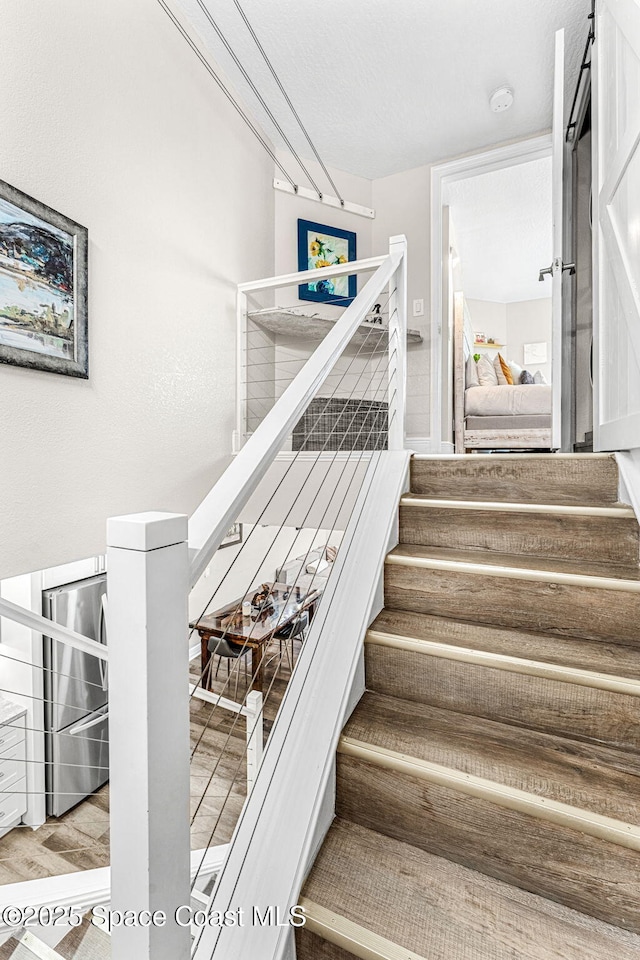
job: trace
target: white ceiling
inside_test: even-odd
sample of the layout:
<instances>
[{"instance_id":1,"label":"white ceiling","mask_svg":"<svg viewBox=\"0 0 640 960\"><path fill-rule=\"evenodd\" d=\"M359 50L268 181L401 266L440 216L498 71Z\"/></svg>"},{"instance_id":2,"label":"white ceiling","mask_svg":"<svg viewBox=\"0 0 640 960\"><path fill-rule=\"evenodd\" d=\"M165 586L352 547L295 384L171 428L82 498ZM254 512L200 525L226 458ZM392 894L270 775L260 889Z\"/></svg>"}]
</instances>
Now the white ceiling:
<instances>
[{"instance_id":1,"label":"white ceiling","mask_svg":"<svg viewBox=\"0 0 640 960\"><path fill-rule=\"evenodd\" d=\"M589 0L347 0L239 0L325 161L339 169L373 179L547 129L551 123L554 30L565 27L567 44L566 90L572 96L588 28ZM299 152L307 158L311 154L231 0L203 0ZM175 0L186 12L213 56L274 143L281 145L280 138L219 41L195 0ZM509 111L496 115L489 109L488 97L495 88L506 83L513 87L516 101ZM293 158L289 164L296 180L301 178Z\"/></svg>"},{"instance_id":2,"label":"white ceiling","mask_svg":"<svg viewBox=\"0 0 640 960\"><path fill-rule=\"evenodd\" d=\"M455 237L455 246L461 262L464 294L467 298L500 302L511 302L544 298L551 296L551 280L538 281L539 269L550 265L552 260L552 205L551 158L545 158L465 179L448 185L448 196Z\"/></svg>"}]
</instances>

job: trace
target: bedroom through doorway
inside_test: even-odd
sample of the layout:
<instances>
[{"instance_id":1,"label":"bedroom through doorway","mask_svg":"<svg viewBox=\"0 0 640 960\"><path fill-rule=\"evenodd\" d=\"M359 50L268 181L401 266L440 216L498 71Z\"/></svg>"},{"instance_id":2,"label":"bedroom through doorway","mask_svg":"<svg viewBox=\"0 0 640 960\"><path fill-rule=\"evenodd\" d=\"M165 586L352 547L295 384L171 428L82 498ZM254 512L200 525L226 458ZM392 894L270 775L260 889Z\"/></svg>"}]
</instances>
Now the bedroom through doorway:
<instances>
[{"instance_id":1,"label":"bedroom through doorway","mask_svg":"<svg viewBox=\"0 0 640 960\"><path fill-rule=\"evenodd\" d=\"M432 270L432 309L434 318L441 318L435 331L432 374L441 400L432 432L441 451L553 450L554 376L559 377L559 363L554 361L554 329L552 288L547 269L553 258L553 172L551 136L543 136L439 166L433 173Z\"/></svg>"}]
</instances>

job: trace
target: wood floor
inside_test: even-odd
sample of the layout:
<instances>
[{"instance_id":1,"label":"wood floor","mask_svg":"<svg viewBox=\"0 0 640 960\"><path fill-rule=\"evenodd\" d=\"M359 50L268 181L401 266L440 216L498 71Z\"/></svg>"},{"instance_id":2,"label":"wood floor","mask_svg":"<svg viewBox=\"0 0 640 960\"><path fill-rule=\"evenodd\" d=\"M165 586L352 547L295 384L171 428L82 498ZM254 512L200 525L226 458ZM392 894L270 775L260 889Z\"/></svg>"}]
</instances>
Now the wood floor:
<instances>
[{"instance_id":1,"label":"wood floor","mask_svg":"<svg viewBox=\"0 0 640 960\"><path fill-rule=\"evenodd\" d=\"M298 960L400 957L421 960L598 960L640 958L640 566L638 523L629 508L617 503L618 476L612 456L491 456L413 459L410 492L400 503L400 543L385 560L385 608L372 624L365 639L366 692L341 734L336 765L336 818L300 895L309 920L296 934Z\"/></svg>"},{"instance_id":2,"label":"wood floor","mask_svg":"<svg viewBox=\"0 0 640 960\"><path fill-rule=\"evenodd\" d=\"M246 797L245 719L194 698L190 701L192 758L191 769L191 850L228 842ZM17 827L0 840L0 885L109 866L109 788L108 784L59 818L48 818L46 823L36 830L26 827ZM265 742L278 710L291 672L285 654L281 660L279 644L275 643L267 650L264 690L264 720ZM212 682L213 691L242 702L247 692L244 670L240 665L236 695L235 672L227 679L226 664L222 661L218 677ZM192 683L198 680L199 661L193 661L191 675ZM300 641L295 641L294 657L299 653Z\"/></svg>"}]
</instances>

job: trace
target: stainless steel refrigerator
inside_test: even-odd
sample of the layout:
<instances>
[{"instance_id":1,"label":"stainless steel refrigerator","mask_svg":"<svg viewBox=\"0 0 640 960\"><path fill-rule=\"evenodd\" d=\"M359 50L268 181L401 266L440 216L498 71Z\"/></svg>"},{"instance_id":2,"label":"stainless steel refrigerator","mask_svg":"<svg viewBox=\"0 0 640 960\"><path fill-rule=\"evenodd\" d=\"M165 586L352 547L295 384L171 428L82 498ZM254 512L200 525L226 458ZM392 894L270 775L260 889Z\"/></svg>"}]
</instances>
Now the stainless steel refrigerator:
<instances>
[{"instance_id":1,"label":"stainless steel refrigerator","mask_svg":"<svg viewBox=\"0 0 640 960\"><path fill-rule=\"evenodd\" d=\"M109 747L108 732L108 687L106 662L45 636L44 643L45 744L47 805L47 815L59 816L96 790L108 780ZM43 616L90 638L106 644L106 573L43 592Z\"/></svg>"}]
</instances>

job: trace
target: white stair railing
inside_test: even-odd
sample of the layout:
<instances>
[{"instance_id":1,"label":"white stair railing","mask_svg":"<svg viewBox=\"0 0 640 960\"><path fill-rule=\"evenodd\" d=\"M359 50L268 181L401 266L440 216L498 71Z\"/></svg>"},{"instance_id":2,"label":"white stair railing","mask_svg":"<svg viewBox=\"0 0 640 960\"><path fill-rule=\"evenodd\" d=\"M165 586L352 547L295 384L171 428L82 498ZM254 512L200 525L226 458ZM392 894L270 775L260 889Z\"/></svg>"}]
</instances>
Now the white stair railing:
<instances>
[{"instance_id":1,"label":"white stair railing","mask_svg":"<svg viewBox=\"0 0 640 960\"><path fill-rule=\"evenodd\" d=\"M136 921L111 930L114 960L187 960L191 953L190 928L176 923L176 912L190 902L189 809L189 748L187 599L190 588L198 581L227 532L275 460L284 443L385 288L390 287L390 319L388 337L388 453L373 453L348 529L347 548L340 552L339 568L303 651L307 665L296 688L285 695L289 718L279 721L280 736L290 733L289 750L300 756L299 717L306 701L301 695L306 676L316 684L323 673L308 672L321 638L335 637L346 582L355 587L355 546L366 588L353 610L352 637L339 664L340 680L328 711L331 730L338 731L356 664L359 637L381 594L375 571L382 552L393 538L393 513L375 506L379 496L396 498L405 481L408 455L404 452L406 376L406 238L394 237L387 256L256 282L253 287L275 289L310 280L376 271L276 403L191 518L159 513L112 518L108 525L109 651L95 651L86 637L62 635L58 629L2 602L1 614L109 659L110 703L111 851L111 909L129 913ZM269 781L260 772L246 805L232 845L235 866L228 867L220 895L223 899L256 828L255 813L275 796L258 788ZM277 900L288 903L308 853L308 839L300 835L301 846L283 877L289 892ZM216 956L274 956L276 941L269 936L268 950L256 950L216 948ZM201 960L214 954L213 931L209 928L194 954ZM254 731L247 744L257 764L262 745ZM328 757L332 740L323 724L321 752ZM327 648L316 664L327 670ZM270 770L274 769L279 752L272 748ZM369 539L361 540L362 528L371 530ZM237 876L244 883L246 872Z\"/></svg>"},{"instance_id":2,"label":"white stair railing","mask_svg":"<svg viewBox=\"0 0 640 960\"><path fill-rule=\"evenodd\" d=\"M112 724L112 780L114 797L112 849L112 902L115 907L146 910L148 916L159 910L167 916L168 925L112 933L115 960L187 960L190 954L189 931L174 922L176 908L189 902L188 807L188 717L184 685L188 652L186 604L188 589L199 580L225 535L276 458L285 441L384 289L389 286L394 303L388 338L389 362L389 447L399 459L379 474L391 488L403 486L407 460L403 449L406 366L406 239L392 238L389 253L250 438L188 522L189 562L187 566L185 517L157 515L110 520L108 564L110 583L111 683L116 696ZM354 514L363 508L375 479L379 454L374 454ZM259 775L240 822L246 824L246 812L262 803ZM274 289L303 281L307 274L272 279L265 282ZM372 571L368 571L370 587L364 608L374 606L377 587ZM125 721L130 698L139 696L133 727ZM335 620L337 607L322 603L327 629ZM330 269L331 276L356 272L358 263ZM211 936L206 932L196 956L207 957ZM375 535L386 543L390 536L374 524ZM332 723L339 722L340 708L337 703ZM315 635L323 632L319 614ZM348 551L341 555L345 571ZM362 620L362 604L356 610Z\"/></svg>"}]
</instances>

